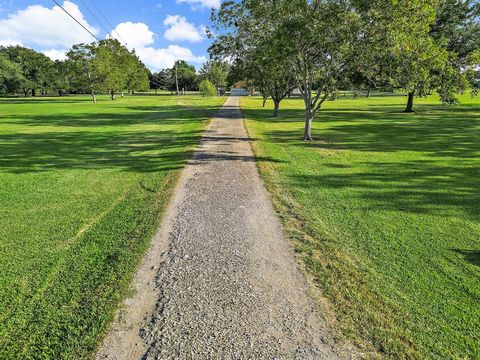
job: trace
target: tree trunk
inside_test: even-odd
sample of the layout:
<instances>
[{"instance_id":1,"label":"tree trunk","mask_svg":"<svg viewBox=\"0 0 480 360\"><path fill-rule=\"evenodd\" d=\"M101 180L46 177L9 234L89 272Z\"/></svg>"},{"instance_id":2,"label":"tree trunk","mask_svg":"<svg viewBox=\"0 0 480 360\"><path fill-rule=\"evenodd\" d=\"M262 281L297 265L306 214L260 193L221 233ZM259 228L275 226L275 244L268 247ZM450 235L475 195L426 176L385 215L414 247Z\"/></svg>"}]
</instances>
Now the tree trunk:
<instances>
[{"instance_id":1,"label":"tree trunk","mask_svg":"<svg viewBox=\"0 0 480 360\"><path fill-rule=\"evenodd\" d=\"M414 102L414 98L415 92L409 92L408 95L408 99L406 109L403 111L406 113L410 113L414 112L413 107Z\"/></svg>"},{"instance_id":2,"label":"tree trunk","mask_svg":"<svg viewBox=\"0 0 480 360\"><path fill-rule=\"evenodd\" d=\"M28 95L28 90L30 89L23 89L24 95L26 98Z\"/></svg>"},{"instance_id":3,"label":"tree trunk","mask_svg":"<svg viewBox=\"0 0 480 360\"><path fill-rule=\"evenodd\" d=\"M96 103L96 96L93 90L92 89L91 94L93 102L94 103Z\"/></svg>"},{"instance_id":4,"label":"tree trunk","mask_svg":"<svg viewBox=\"0 0 480 360\"><path fill-rule=\"evenodd\" d=\"M158 90L159 89L155 88L155 94L158 94Z\"/></svg>"},{"instance_id":5,"label":"tree trunk","mask_svg":"<svg viewBox=\"0 0 480 360\"><path fill-rule=\"evenodd\" d=\"M115 95L115 94L114 90L111 90L111 100L116 100Z\"/></svg>"},{"instance_id":6,"label":"tree trunk","mask_svg":"<svg viewBox=\"0 0 480 360\"><path fill-rule=\"evenodd\" d=\"M33 89L31 91L32 96L36 96L36 91L37 90Z\"/></svg>"},{"instance_id":7,"label":"tree trunk","mask_svg":"<svg viewBox=\"0 0 480 360\"><path fill-rule=\"evenodd\" d=\"M266 98L264 95L263 100L263 102L262 107L265 108L267 100L268 100L268 95Z\"/></svg>"},{"instance_id":8,"label":"tree trunk","mask_svg":"<svg viewBox=\"0 0 480 360\"><path fill-rule=\"evenodd\" d=\"M369 98L370 96L371 91L371 87L369 86L368 88L366 97Z\"/></svg>"},{"instance_id":9,"label":"tree trunk","mask_svg":"<svg viewBox=\"0 0 480 360\"><path fill-rule=\"evenodd\" d=\"M278 101L274 100L274 108L273 117L278 117L279 115L280 101Z\"/></svg>"},{"instance_id":10,"label":"tree trunk","mask_svg":"<svg viewBox=\"0 0 480 360\"><path fill-rule=\"evenodd\" d=\"M312 128L313 116L312 111L310 106L308 106L306 110L305 128L304 131L304 141L312 141Z\"/></svg>"},{"instance_id":11,"label":"tree trunk","mask_svg":"<svg viewBox=\"0 0 480 360\"><path fill-rule=\"evenodd\" d=\"M62 90L58 90L58 94L61 98L62 94Z\"/></svg>"}]
</instances>

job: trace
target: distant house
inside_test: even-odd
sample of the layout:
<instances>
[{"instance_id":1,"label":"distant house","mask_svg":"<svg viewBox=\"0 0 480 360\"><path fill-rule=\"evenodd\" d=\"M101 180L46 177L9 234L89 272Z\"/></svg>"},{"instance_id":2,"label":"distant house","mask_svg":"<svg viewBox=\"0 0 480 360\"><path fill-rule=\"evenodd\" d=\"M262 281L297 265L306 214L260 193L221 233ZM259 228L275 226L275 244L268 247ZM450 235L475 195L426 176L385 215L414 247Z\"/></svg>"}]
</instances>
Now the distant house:
<instances>
[{"instance_id":1,"label":"distant house","mask_svg":"<svg viewBox=\"0 0 480 360\"><path fill-rule=\"evenodd\" d=\"M244 88L231 88L231 96L249 96L250 94L248 90Z\"/></svg>"}]
</instances>

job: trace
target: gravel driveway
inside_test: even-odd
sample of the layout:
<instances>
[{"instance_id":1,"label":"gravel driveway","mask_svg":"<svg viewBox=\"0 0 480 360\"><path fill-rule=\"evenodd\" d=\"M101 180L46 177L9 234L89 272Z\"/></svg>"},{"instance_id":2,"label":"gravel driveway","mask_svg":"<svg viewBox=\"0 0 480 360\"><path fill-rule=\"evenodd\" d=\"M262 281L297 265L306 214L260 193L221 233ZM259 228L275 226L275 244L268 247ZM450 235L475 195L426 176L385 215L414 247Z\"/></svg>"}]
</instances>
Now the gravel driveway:
<instances>
[{"instance_id":1,"label":"gravel driveway","mask_svg":"<svg viewBox=\"0 0 480 360\"><path fill-rule=\"evenodd\" d=\"M135 358L158 359L310 359L337 358L336 353L323 341L328 331L312 299L307 295L307 284L298 270L291 250L281 231L281 227L258 173L239 107L239 99L231 97L211 123L193 159L185 169L169 210L147 258L135 281L136 295L127 301L126 305L96 358L129 359Z\"/></svg>"}]
</instances>

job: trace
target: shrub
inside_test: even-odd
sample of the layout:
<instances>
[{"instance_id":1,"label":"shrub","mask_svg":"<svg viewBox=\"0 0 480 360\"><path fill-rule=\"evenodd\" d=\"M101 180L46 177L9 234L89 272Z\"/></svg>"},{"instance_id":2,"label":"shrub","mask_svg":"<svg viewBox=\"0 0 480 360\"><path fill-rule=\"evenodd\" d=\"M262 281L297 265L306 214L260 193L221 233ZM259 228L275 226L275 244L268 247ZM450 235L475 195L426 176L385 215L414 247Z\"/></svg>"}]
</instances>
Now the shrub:
<instances>
[{"instance_id":1,"label":"shrub","mask_svg":"<svg viewBox=\"0 0 480 360\"><path fill-rule=\"evenodd\" d=\"M217 91L216 87L208 80L204 80L200 83L199 88L203 96L207 97L211 97L216 95Z\"/></svg>"}]
</instances>

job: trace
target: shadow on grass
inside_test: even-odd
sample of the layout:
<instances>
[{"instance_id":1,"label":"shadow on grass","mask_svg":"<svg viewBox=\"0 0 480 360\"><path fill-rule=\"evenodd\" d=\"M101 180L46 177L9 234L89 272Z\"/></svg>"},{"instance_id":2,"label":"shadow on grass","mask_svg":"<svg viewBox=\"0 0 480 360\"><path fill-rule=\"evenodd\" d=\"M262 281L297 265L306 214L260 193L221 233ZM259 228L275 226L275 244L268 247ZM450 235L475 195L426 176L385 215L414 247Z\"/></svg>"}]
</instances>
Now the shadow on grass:
<instances>
[{"instance_id":1,"label":"shadow on grass","mask_svg":"<svg viewBox=\"0 0 480 360\"><path fill-rule=\"evenodd\" d=\"M85 169L119 169L123 171L146 172L166 171L181 168L192 156L194 147L199 143L202 131L180 130L183 125L193 124L214 115L218 108L199 105L187 106L125 106L126 113L78 113L29 115L26 120L23 116L9 115L2 117L0 125L20 125L23 132L0 135L0 171L15 173L39 172L60 169L76 168ZM209 161L217 161L221 160L250 162L256 159L227 152L223 154L214 154L202 153L196 160ZM203 140L211 142L222 142L228 144L240 141L251 141L247 138L215 137L209 136L207 131ZM230 114L226 109L217 112L224 117L237 118L237 113ZM152 127L148 125L167 125L164 127ZM274 159L262 158L263 161L275 161ZM40 127L48 127L46 132Z\"/></svg>"},{"instance_id":2,"label":"shadow on grass","mask_svg":"<svg viewBox=\"0 0 480 360\"><path fill-rule=\"evenodd\" d=\"M314 137L319 140L310 143L299 141L302 134L302 111L294 110L284 110L281 118L271 118L268 110L255 110L254 119L272 124L298 122L298 129L292 130L278 130L265 132L270 141L282 143L303 147L311 147L329 150L347 150L377 152L414 151L425 152L433 156L448 156L458 158L477 158L480 154L480 106L465 106L469 109L456 108L449 110L439 110L432 106L436 111L412 114L394 113L388 113L376 110L338 109L327 109L320 112L315 122L327 124L327 129L314 129Z\"/></svg>"},{"instance_id":3,"label":"shadow on grass","mask_svg":"<svg viewBox=\"0 0 480 360\"><path fill-rule=\"evenodd\" d=\"M399 153L391 163L383 162L373 153L366 162L354 164L321 164L333 170L313 174L289 175L289 181L297 188L305 188L308 192L323 188L332 189L356 189L353 194L362 198L366 204L374 209L398 210L407 212L444 215L456 211L476 219L480 216L480 166L477 160L480 154L480 106L469 106L447 109L432 105L418 108L423 112L415 114L392 114L377 110L360 110L351 108L331 109L321 110L316 124L323 123L322 127L314 129L314 134L319 140L312 142L301 142L303 112L299 110L284 110L280 118L271 118L268 110L246 111L249 118L266 124L264 133L267 141L292 147L339 151L345 150L376 153ZM422 154L422 160L412 160L407 152L416 152ZM354 173L344 170L359 165L359 170ZM293 129L292 122L299 125ZM284 122L286 126L277 126ZM395 109L393 105L387 109Z\"/></svg>"},{"instance_id":4,"label":"shadow on grass","mask_svg":"<svg viewBox=\"0 0 480 360\"><path fill-rule=\"evenodd\" d=\"M468 250L454 249L452 250L462 255L466 261L476 266L480 266L480 251L476 250Z\"/></svg>"}]
</instances>

